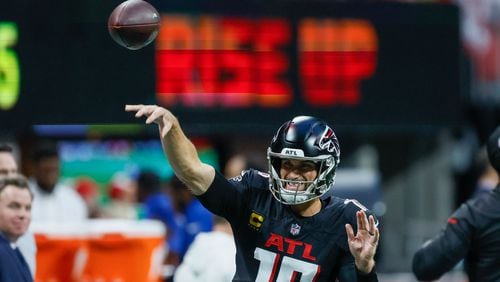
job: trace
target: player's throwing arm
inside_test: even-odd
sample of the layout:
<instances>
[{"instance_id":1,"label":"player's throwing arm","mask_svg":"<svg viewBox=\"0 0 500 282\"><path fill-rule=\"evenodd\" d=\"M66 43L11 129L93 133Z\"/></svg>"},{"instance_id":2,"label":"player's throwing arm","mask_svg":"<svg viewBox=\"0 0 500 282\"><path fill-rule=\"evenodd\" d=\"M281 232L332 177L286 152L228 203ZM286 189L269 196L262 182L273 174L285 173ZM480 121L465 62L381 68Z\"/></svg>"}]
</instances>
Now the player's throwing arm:
<instances>
[{"instance_id":1,"label":"player's throwing arm","mask_svg":"<svg viewBox=\"0 0 500 282\"><path fill-rule=\"evenodd\" d=\"M139 118L146 117L146 124L156 123L158 125L163 148L169 162L178 178L190 189L193 194L200 195L206 191L212 182L215 176L215 169L209 165L202 163L198 156L197 151L193 144L185 135L176 117L168 109L154 105L144 105L125 105L125 111L130 112L135 112L135 117Z\"/></svg>"}]
</instances>

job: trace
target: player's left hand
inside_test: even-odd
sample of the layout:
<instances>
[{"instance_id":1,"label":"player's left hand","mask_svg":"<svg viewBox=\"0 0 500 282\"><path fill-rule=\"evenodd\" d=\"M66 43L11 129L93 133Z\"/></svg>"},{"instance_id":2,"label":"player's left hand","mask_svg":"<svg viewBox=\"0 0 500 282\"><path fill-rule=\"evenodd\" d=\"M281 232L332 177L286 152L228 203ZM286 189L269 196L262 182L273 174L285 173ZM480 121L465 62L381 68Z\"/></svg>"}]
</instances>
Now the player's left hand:
<instances>
[{"instance_id":1,"label":"player's left hand","mask_svg":"<svg viewBox=\"0 0 500 282\"><path fill-rule=\"evenodd\" d=\"M376 252L379 238L379 231L376 225L373 215L367 217L364 211L359 211L356 213L357 223L357 234L355 235L352 227L349 223L345 225L348 238L348 243L351 254L354 256L356 266L358 270L364 273L370 273L375 265L374 257Z\"/></svg>"}]
</instances>

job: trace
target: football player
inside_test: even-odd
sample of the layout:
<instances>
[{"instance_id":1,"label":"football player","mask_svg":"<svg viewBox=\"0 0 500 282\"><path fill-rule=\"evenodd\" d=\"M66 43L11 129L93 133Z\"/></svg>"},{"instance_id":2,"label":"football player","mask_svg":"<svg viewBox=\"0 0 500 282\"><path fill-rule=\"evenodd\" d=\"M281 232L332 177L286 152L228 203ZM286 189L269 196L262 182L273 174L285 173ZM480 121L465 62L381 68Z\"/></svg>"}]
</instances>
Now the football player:
<instances>
[{"instance_id":1,"label":"football player","mask_svg":"<svg viewBox=\"0 0 500 282\"><path fill-rule=\"evenodd\" d=\"M339 143L332 129L324 122L313 117L299 116L285 123L278 129L268 149L269 174L254 170L243 171L240 176L227 180L211 166L200 161L194 146L185 135L176 117L164 108L153 105L127 105L124 110L134 112L136 117L146 117L146 124L154 123L158 124L164 151L176 174L210 211L225 218L231 223L237 248L235 281L336 281L377 281L374 258L379 240L378 222L370 212L355 200L347 200L324 195L334 184L335 172L340 160Z\"/></svg>"}]
</instances>

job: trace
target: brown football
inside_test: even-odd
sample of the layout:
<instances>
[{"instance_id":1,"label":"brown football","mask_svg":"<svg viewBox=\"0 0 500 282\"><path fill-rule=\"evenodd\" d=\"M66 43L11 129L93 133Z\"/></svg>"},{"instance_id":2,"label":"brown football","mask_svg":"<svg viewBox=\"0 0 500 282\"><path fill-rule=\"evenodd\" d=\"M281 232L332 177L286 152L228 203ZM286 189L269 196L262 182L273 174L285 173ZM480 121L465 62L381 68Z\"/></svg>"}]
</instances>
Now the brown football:
<instances>
[{"instance_id":1,"label":"brown football","mask_svg":"<svg viewBox=\"0 0 500 282\"><path fill-rule=\"evenodd\" d=\"M129 49L134 50L142 48L152 42L156 37L158 33L160 25L160 16L157 10L152 5L145 1L141 0L127 0L116 7L111 14L108 20L108 29L111 36L118 44Z\"/></svg>"}]
</instances>

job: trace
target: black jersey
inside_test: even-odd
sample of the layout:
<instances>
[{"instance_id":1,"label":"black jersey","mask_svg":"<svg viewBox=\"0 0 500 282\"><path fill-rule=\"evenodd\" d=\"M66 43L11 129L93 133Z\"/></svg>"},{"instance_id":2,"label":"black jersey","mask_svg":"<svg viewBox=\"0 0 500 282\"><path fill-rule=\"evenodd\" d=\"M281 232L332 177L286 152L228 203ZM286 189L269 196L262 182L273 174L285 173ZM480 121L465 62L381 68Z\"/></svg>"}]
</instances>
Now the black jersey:
<instances>
[{"instance_id":1,"label":"black jersey","mask_svg":"<svg viewBox=\"0 0 500 282\"><path fill-rule=\"evenodd\" d=\"M225 217L231 224L234 233L237 250L236 257L236 272L233 281L336 281L377 281L377 276L374 270L368 275L361 275L355 268L354 259L349 250L345 228L345 224L349 223L356 229L356 212L365 208L356 201L330 197L322 199L322 210L312 217L301 217L292 212L290 207L275 200L269 189L268 175L254 170L244 171L239 177L228 180L218 173L209 189L199 198L205 207L218 215Z\"/></svg>"},{"instance_id":2,"label":"black jersey","mask_svg":"<svg viewBox=\"0 0 500 282\"><path fill-rule=\"evenodd\" d=\"M470 200L460 206L448 220L447 224L440 234L423 246L413 257L413 271L420 280L434 280L453 268L460 260L465 259L464 265L470 281L500 281L500 187L496 187L492 192Z\"/></svg>"}]
</instances>

